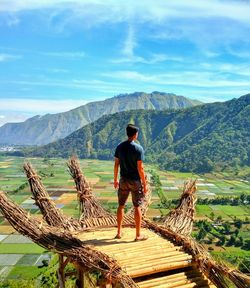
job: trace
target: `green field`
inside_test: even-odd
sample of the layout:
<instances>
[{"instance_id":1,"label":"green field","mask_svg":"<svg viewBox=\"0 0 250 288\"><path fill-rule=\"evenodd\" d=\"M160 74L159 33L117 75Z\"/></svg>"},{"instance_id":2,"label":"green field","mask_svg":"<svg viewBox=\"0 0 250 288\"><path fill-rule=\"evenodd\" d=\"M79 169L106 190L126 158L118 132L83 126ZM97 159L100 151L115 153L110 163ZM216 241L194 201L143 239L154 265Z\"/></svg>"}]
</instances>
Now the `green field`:
<instances>
[{"instance_id":1,"label":"green field","mask_svg":"<svg viewBox=\"0 0 250 288\"><path fill-rule=\"evenodd\" d=\"M31 254L40 253L44 253L46 250L39 246L35 244L24 244L20 243L12 244L2 244L1 242L0 247L0 254Z\"/></svg>"},{"instance_id":2,"label":"green field","mask_svg":"<svg viewBox=\"0 0 250 288\"><path fill-rule=\"evenodd\" d=\"M22 166L25 161L30 161L34 167L42 177L43 182L50 195L54 200L57 206L62 209L65 214L71 216L79 218L79 210L74 183L68 171L65 159L50 159L34 158L28 159L13 157L8 157L0 156L0 190L5 191L12 200L30 212L35 217L41 217L39 209L35 206L32 200L28 185L24 185L27 181L22 169ZM239 179L234 178L230 179L230 175L217 174L199 175L191 173L185 173L165 171L159 171L155 166L149 165L145 165L146 173L153 169L159 175L164 195L168 200L179 199L183 188L184 181L191 178L197 180L197 198L209 198L229 196L229 197L238 196L242 193L250 194L250 184ZM15 232L0 214L0 277L14 279L21 278L26 279L30 279L37 276L43 270L34 265L37 259L37 255L46 254L44 249L32 243L26 243L24 239L15 234L11 237L7 235ZM112 184L113 172L113 164L111 161L89 160L80 160L81 167L91 186L94 192L103 205L111 211L115 211L117 206L117 196ZM243 220L250 215L250 211L249 207L241 205L237 206L223 205L199 205L196 206L196 219L206 219L211 221L211 213L216 217L220 217L227 221L231 221L236 217ZM150 218L166 214L169 210L165 207L160 207L160 199L155 191L152 196L152 202L148 212ZM217 257L225 258L224 253L234 256L250 255L247 251L235 247L224 247L224 252L216 251L216 246L213 254ZM239 235L246 239L250 239L250 228L246 225L240 230ZM3 265L5 260L9 258L9 265ZM131 206L130 202L127 206Z\"/></svg>"}]
</instances>

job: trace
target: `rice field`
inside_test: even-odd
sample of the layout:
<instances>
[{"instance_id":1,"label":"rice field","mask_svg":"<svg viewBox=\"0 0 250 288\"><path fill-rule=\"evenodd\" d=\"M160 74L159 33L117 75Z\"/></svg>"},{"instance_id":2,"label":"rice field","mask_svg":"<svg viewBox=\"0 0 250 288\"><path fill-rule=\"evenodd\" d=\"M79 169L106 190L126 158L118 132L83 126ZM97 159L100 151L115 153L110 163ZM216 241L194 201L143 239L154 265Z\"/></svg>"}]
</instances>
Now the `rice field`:
<instances>
[{"instance_id":1,"label":"rice field","mask_svg":"<svg viewBox=\"0 0 250 288\"><path fill-rule=\"evenodd\" d=\"M41 218L40 212L31 196L28 186L22 188L22 184L26 183L26 178L22 170L22 166L25 161L30 161L34 167L42 177L45 186L51 197L59 208L67 215L78 218L79 216L79 210L74 183L68 171L65 159L50 159L34 158L26 159L19 157L4 157L0 155L0 190L6 192L11 199L32 214L32 217ZM38 267L42 265L43 261L51 258L50 254L42 248L33 243L25 237L18 234L0 215L0 278L14 278L21 277L25 279L30 275L36 275L39 271ZM169 199L178 199L181 194L184 181L191 178L196 179L198 188L197 197L208 198L219 196L225 196L240 195L242 192L250 194L250 184L239 179L237 180L223 179L222 174L218 179L210 175L199 175L191 173L184 173L165 171L160 171L156 168L145 164L146 172L155 169L160 178L164 195ZM117 205L117 194L113 187L113 162L109 161L91 160L80 160L82 169L90 184L95 194L105 207L115 212ZM234 216L241 218L249 215L249 211L242 207L237 207L218 205L197 205L196 210L196 215L197 219L208 218L212 212L217 216L221 216L229 219ZM158 217L167 213L168 209L163 208L159 209L158 205L160 201L157 194L152 194L152 202L147 214L151 218ZM131 207L131 199L129 199L128 207Z\"/></svg>"}]
</instances>

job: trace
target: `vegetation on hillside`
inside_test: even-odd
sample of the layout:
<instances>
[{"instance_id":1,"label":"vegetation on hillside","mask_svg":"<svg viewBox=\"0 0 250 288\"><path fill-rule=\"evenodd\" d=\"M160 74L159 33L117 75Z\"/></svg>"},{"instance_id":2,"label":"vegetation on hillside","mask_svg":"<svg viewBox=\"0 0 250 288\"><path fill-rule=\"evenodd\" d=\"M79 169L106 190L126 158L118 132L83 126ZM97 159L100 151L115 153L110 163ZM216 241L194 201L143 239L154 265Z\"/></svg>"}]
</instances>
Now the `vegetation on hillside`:
<instances>
[{"instance_id":1,"label":"vegetation on hillside","mask_svg":"<svg viewBox=\"0 0 250 288\"><path fill-rule=\"evenodd\" d=\"M72 110L66 112L54 114L47 114L43 116L35 116L21 123L8 123L1 127L0 128L0 144L42 145L61 139L87 124L99 119L101 116L118 112L137 109L153 110L174 109L183 108L201 104L201 102L172 94L155 91L151 93L137 92L130 94L124 94L101 101L91 102Z\"/></svg>"},{"instance_id":2,"label":"vegetation on hillside","mask_svg":"<svg viewBox=\"0 0 250 288\"><path fill-rule=\"evenodd\" d=\"M64 139L58 141L32 150L26 150L25 155L43 156L52 157L68 157L75 152L79 157L85 158L112 159L116 145L125 139L125 128L128 123L134 123L140 127L139 137L139 141L146 150L146 161L157 163L163 168L168 170L191 171L203 173L214 170L221 171L229 169L231 167L237 168L250 165L250 94L222 103L218 103L206 104L181 110L173 111L153 111L137 110L118 113L104 116L100 119L76 131Z\"/></svg>"}]
</instances>

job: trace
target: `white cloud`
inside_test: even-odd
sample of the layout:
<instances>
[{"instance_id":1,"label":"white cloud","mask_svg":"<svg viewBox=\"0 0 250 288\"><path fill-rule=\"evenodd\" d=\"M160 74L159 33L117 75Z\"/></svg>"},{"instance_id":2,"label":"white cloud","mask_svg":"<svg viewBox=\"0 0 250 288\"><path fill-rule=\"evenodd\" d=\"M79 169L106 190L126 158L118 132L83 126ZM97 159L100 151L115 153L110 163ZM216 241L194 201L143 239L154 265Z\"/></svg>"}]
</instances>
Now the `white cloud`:
<instances>
[{"instance_id":1,"label":"white cloud","mask_svg":"<svg viewBox=\"0 0 250 288\"><path fill-rule=\"evenodd\" d=\"M17 55L2 53L0 53L0 62L3 62L8 61L21 59L22 57L21 55Z\"/></svg>"},{"instance_id":2,"label":"white cloud","mask_svg":"<svg viewBox=\"0 0 250 288\"><path fill-rule=\"evenodd\" d=\"M111 63L119 64L126 63L135 63L150 64L154 64L163 62L168 61L180 62L183 61L183 58L178 56L169 56L164 54L160 54L152 53L148 58L144 57L133 55L133 57L123 57L115 59L110 60Z\"/></svg>"},{"instance_id":3,"label":"white cloud","mask_svg":"<svg viewBox=\"0 0 250 288\"><path fill-rule=\"evenodd\" d=\"M130 0L125 1L109 0L104 1L98 0L74 0L70 1L66 0L42 0L1 0L0 12L17 12L29 10L52 9L62 11L65 9L71 10L77 15L84 15L99 16L88 18L95 22L118 22L125 21L131 18L146 22L147 21L161 22L170 17L190 18L195 17L205 18L210 17L225 17L249 23L249 3L246 1L239 1L233 0L229 1L217 0L206 0L202 1L192 0L187 1L183 0L170 1L160 0L156 2L149 0L140 0L136 1Z\"/></svg>"},{"instance_id":4,"label":"white cloud","mask_svg":"<svg viewBox=\"0 0 250 288\"><path fill-rule=\"evenodd\" d=\"M174 56L170 56L160 53L162 54L156 53L151 53L148 57L144 57L137 55L136 54L135 50L137 46L137 41L135 28L130 24L128 28L127 36L123 44L123 48L121 50L122 57L110 60L111 63L119 64L126 63L136 63L151 64L155 64L160 62L169 61L182 61L181 57Z\"/></svg>"},{"instance_id":5,"label":"white cloud","mask_svg":"<svg viewBox=\"0 0 250 288\"><path fill-rule=\"evenodd\" d=\"M224 73L228 73L235 76L234 77L234 78L238 77L242 79L243 79L242 76L250 76L250 64L245 63L243 64L236 63L216 62L210 63L212 62L203 62L199 64L196 65L202 68L201 69L202 71L206 71L213 72L216 76L216 73L222 74Z\"/></svg>"},{"instance_id":6,"label":"white cloud","mask_svg":"<svg viewBox=\"0 0 250 288\"><path fill-rule=\"evenodd\" d=\"M219 74L209 72L193 71L172 72L168 73L148 74L141 73L136 71L127 71L118 71L110 73L104 73L103 76L109 77L125 81L126 80L133 82L150 83L154 83L155 86L160 85L164 86L173 85L201 88L206 88L210 89L211 87L218 88L225 87L225 89L231 87L239 87L243 88L250 89L249 81L246 80L230 79L225 78L225 76Z\"/></svg>"},{"instance_id":7,"label":"white cloud","mask_svg":"<svg viewBox=\"0 0 250 288\"><path fill-rule=\"evenodd\" d=\"M6 117L4 115L0 115L0 119L4 119Z\"/></svg>"},{"instance_id":8,"label":"white cloud","mask_svg":"<svg viewBox=\"0 0 250 288\"><path fill-rule=\"evenodd\" d=\"M86 54L83 52L76 51L72 52L41 52L43 55L55 57L70 58L85 58Z\"/></svg>"},{"instance_id":9,"label":"white cloud","mask_svg":"<svg viewBox=\"0 0 250 288\"><path fill-rule=\"evenodd\" d=\"M198 46L203 53L208 57L214 57L218 55L216 48L223 46L230 46L231 43L240 41L248 42L250 22L250 4L248 1L224 0L205 0L201 1L193 0L188 1L184 0L168 1L164 0L155 1L149 0L140 0L136 1L132 0L123 1L111 0L74 0L70 1L66 0L45 0L41 1L37 0L1 0L0 11L21 19L24 15L20 12L31 11L37 14L41 11L41 14L37 21L46 21L42 25L58 33L73 31L76 27L80 29L86 29L99 26L106 24L112 25L114 24L125 23L129 26L127 37L121 50L124 57L112 61L118 63L129 63L129 62L150 64L155 63L150 57L140 56L135 53L136 47L139 47L142 39L152 38L165 40L168 39L184 39ZM74 57L66 54L60 57ZM59 56L55 52L53 56Z\"/></svg>"},{"instance_id":10,"label":"white cloud","mask_svg":"<svg viewBox=\"0 0 250 288\"><path fill-rule=\"evenodd\" d=\"M143 74L135 71L127 71L123 70L125 71L117 71L110 73L104 73L101 75L108 77L124 80L131 80L136 81L149 82L153 80L154 78L154 76L146 75Z\"/></svg>"},{"instance_id":11,"label":"white cloud","mask_svg":"<svg viewBox=\"0 0 250 288\"><path fill-rule=\"evenodd\" d=\"M6 98L2 98L1 97L0 102L1 111L8 111L8 113L19 112L32 114L57 113L67 111L74 108L78 107L87 103L87 101L85 100L68 99L64 100L37 99L30 99L14 98L10 99Z\"/></svg>"},{"instance_id":12,"label":"white cloud","mask_svg":"<svg viewBox=\"0 0 250 288\"><path fill-rule=\"evenodd\" d=\"M245 51L247 50L235 50L230 47L228 47L228 51L231 55L241 58L245 58L250 59L250 54L249 50Z\"/></svg>"},{"instance_id":13,"label":"white cloud","mask_svg":"<svg viewBox=\"0 0 250 288\"><path fill-rule=\"evenodd\" d=\"M86 94L86 89L89 90L98 92L99 95L101 90L102 93L114 93L114 89L116 88L122 92L129 88L129 84L120 83L116 83L109 81L105 81L97 79L83 79L61 80L51 80L45 79L42 81L33 81L15 80L2 82L2 83L9 84L19 85L21 88L19 89L28 89L28 88L33 86L34 87L38 86L45 87L56 87L61 88L72 89L83 90ZM37 90L37 88L33 89Z\"/></svg>"},{"instance_id":14,"label":"white cloud","mask_svg":"<svg viewBox=\"0 0 250 288\"><path fill-rule=\"evenodd\" d=\"M132 25L129 25L128 34L124 44L124 46L122 50L122 54L129 58L131 57L132 59L134 56L134 50L137 44L136 41L135 35L135 31Z\"/></svg>"}]
</instances>

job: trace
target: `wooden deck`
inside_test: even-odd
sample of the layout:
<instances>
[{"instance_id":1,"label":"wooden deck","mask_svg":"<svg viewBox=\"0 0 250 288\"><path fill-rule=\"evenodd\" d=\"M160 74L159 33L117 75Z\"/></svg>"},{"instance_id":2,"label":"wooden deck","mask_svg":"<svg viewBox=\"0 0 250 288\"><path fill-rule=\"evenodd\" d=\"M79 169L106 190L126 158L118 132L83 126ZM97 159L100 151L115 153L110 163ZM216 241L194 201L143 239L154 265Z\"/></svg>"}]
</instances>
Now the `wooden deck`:
<instances>
[{"instance_id":1,"label":"wooden deck","mask_svg":"<svg viewBox=\"0 0 250 288\"><path fill-rule=\"evenodd\" d=\"M199 287L205 288L214 287L198 270L193 267L192 256L183 251L182 247L173 245L174 244L151 231L146 229L142 229L142 233L150 237L145 241L134 242L135 230L134 228L123 228L123 239L114 239L116 232L116 228L105 228L105 230L99 230L88 232L78 234L78 238L99 250L107 254L117 260L119 264L136 283L140 287L147 288L152 287L182 287L180 288Z\"/></svg>"}]
</instances>

